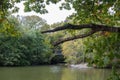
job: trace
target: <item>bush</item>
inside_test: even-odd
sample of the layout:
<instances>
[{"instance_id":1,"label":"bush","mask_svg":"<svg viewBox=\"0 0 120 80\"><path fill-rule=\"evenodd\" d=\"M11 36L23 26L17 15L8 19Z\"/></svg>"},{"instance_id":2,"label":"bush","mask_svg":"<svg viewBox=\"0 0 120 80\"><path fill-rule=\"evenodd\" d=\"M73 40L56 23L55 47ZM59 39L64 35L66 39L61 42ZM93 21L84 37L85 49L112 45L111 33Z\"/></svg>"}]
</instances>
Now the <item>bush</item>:
<instances>
[{"instance_id":1,"label":"bush","mask_svg":"<svg viewBox=\"0 0 120 80\"><path fill-rule=\"evenodd\" d=\"M51 54L50 44L47 43L46 45L44 38L45 39L39 32L39 34L36 32L34 32L34 36L32 35L24 35L17 37L10 37L12 36L6 37L0 37L0 65L3 66L18 66L33 65L37 65L47 63L49 62L49 58Z\"/></svg>"}]
</instances>

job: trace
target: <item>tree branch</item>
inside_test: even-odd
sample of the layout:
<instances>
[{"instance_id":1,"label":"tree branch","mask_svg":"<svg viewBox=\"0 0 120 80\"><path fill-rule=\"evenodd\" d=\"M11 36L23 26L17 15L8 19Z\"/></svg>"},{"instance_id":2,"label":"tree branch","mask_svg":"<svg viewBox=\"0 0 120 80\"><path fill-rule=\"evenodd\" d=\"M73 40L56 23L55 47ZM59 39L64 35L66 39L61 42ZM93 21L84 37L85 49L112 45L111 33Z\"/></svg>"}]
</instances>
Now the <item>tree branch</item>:
<instances>
[{"instance_id":1,"label":"tree branch","mask_svg":"<svg viewBox=\"0 0 120 80\"><path fill-rule=\"evenodd\" d=\"M97 30L93 30L88 33L84 34L76 35L72 37L69 37L64 39L60 39L53 43L54 46L56 46L62 43L73 40L86 37L91 35L95 33L96 31L97 33Z\"/></svg>"},{"instance_id":2,"label":"tree branch","mask_svg":"<svg viewBox=\"0 0 120 80\"><path fill-rule=\"evenodd\" d=\"M54 29L45 31L42 31L42 33L46 33L55 32L68 29L75 30L79 30L87 28L90 28L91 30L91 31L85 34L77 35L72 37L64 38L66 39L61 39L53 43L54 46L56 46L62 43L76 39L83 38L91 35L97 32L102 31L112 32L116 32L120 33L120 27L115 27L104 25L92 24L88 24L78 25L66 24L66 25L58 27Z\"/></svg>"},{"instance_id":3,"label":"tree branch","mask_svg":"<svg viewBox=\"0 0 120 80\"><path fill-rule=\"evenodd\" d=\"M102 31L115 32L120 32L120 27L116 27L104 25L93 24L89 24L77 25L67 24L62 26L61 26L51 30L43 31L40 33L46 33L55 32L68 29L77 30L83 29L86 28L92 28L90 29L94 30L98 29L98 31Z\"/></svg>"}]
</instances>

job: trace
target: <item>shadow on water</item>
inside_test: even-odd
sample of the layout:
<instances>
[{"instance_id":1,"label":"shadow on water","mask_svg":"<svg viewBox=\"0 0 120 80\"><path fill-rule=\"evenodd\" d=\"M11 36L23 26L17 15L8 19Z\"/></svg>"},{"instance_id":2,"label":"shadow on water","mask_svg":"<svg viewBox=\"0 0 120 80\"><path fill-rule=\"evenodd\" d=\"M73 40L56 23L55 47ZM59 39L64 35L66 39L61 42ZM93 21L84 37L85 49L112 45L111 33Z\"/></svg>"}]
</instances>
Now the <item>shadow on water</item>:
<instances>
[{"instance_id":1,"label":"shadow on water","mask_svg":"<svg viewBox=\"0 0 120 80\"><path fill-rule=\"evenodd\" d=\"M61 66L38 66L36 67L1 67L0 70L0 80L106 80L111 71L111 69L91 69L93 68L87 69L79 69L69 68Z\"/></svg>"}]
</instances>

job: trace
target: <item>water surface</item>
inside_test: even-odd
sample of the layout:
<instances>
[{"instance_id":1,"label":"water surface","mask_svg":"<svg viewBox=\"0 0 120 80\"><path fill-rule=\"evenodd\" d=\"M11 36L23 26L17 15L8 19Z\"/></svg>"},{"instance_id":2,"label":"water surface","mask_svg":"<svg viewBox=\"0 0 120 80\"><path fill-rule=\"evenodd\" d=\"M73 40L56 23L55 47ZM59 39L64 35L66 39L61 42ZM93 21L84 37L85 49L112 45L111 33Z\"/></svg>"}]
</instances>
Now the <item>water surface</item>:
<instances>
[{"instance_id":1,"label":"water surface","mask_svg":"<svg viewBox=\"0 0 120 80\"><path fill-rule=\"evenodd\" d=\"M106 80L111 71L110 69L91 69L93 68L89 69L78 69L70 68L59 66L39 66L35 67L0 67L0 80Z\"/></svg>"}]
</instances>

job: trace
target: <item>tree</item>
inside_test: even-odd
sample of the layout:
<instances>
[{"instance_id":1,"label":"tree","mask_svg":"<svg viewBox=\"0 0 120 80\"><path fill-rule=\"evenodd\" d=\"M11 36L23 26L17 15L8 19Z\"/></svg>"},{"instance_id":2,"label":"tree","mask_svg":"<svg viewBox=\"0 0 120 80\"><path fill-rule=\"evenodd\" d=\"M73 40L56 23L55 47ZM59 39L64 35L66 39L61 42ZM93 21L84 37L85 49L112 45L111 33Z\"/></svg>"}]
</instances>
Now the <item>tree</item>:
<instances>
[{"instance_id":1,"label":"tree","mask_svg":"<svg viewBox=\"0 0 120 80\"><path fill-rule=\"evenodd\" d=\"M95 33L100 31L104 32L108 31L109 32L115 32L119 33L120 31L120 27L119 29L120 23L120 16L119 18L120 14L119 8L120 4L119 5L120 1L118 0L113 1L105 0L81 0L71 1L67 0L63 3L62 4L61 8L70 9L71 5L75 9L76 13L72 15L71 20L72 20L72 24L70 23L54 29L54 30L43 31L42 33L51 32L53 32L63 30L69 29L74 30L80 30L85 28L89 28L92 30L86 34L86 33L82 35L77 35L69 38L63 39L57 42L56 41L54 45L59 45L57 44L61 43L75 39L86 37L91 35ZM75 25L76 24L78 25Z\"/></svg>"},{"instance_id":2,"label":"tree","mask_svg":"<svg viewBox=\"0 0 120 80\"><path fill-rule=\"evenodd\" d=\"M44 38L46 37L42 35L39 30L31 28L29 28L25 25L22 24L18 19L19 18L12 17L12 16L7 19L10 19L6 21L7 23L7 25L4 21L4 23L1 23L5 26L1 26L1 31L3 32L0 32L0 66L17 66L34 65L47 64L51 61L48 59L50 59L52 51L51 50L51 46L49 42ZM8 22L8 21L10 20L11 21L10 26ZM31 24L33 25L36 23ZM11 26L12 23L12 28Z\"/></svg>"},{"instance_id":3,"label":"tree","mask_svg":"<svg viewBox=\"0 0 120 80\"><path fill-rule=\"evenodd\" d=\"M26 26L26 28L31 29L38 29L43 26L48 24L46 22L46 21L38 16L34 15L30 15L32 16L21 16L17 17L20 18L20 23L21 21L22 25Z\"/></svg>"},{"instance_id":4,"label":"tree","mask_svg":"<svg viewBox=\"0 0 120 80\"><path fill-rule=\"evenodd\" d=\"M83 45L82 40L73 40L75 41L70 41L62 44L61 47L62 45L62 52L63 54L66 58L66 62L70 64L78 64L86 61L84 61L85 59L85 57L83 51Z\"/></svg>"}]
</instances>

